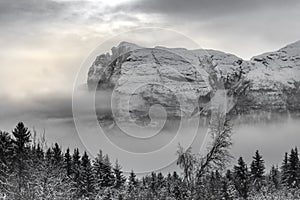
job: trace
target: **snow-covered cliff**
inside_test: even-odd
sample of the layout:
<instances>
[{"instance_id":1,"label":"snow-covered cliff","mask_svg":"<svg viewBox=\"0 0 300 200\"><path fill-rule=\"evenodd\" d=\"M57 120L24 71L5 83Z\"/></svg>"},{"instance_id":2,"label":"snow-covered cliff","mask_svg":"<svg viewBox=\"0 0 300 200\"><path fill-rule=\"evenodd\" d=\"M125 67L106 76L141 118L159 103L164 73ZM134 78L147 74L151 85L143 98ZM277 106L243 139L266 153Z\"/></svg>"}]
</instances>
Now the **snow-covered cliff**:
<instances>
[{"instance_id":1,"label":"snow-covered cliff","mask_svg":"<svg viewBox=\"0 0 300 200\"><path fill-rule=\"evenodd\" d=\"M113 108L118 117L126 120L132 117L148 116L149 109L152 105L159 104L165 108L169 117L177 117L183 114L178 111L183 111L184 115L190 115L198 104L205 103L205 98L212 89L207 79L208 75L201 61L204 57L211 57L213 61L217 65L216 69L219 76L230 73L234 73L239 69L243 69L246 77L251 83L250 90L245 98L238 102L236 109L236 113L298 113L300 110L299 92L300 78L300 41L274 52L268 53L253 57L250 61L246 61L234 55L214 50L189 50L181 48L169 48L163 47L147 48L125 42L120 43L117 47L113 47L111 53L100 55L96 58L88 73L88 85L90 90L97 89L114 89ZM198 102L199 96L202 100Z\"/></svg>"}]
</instances>

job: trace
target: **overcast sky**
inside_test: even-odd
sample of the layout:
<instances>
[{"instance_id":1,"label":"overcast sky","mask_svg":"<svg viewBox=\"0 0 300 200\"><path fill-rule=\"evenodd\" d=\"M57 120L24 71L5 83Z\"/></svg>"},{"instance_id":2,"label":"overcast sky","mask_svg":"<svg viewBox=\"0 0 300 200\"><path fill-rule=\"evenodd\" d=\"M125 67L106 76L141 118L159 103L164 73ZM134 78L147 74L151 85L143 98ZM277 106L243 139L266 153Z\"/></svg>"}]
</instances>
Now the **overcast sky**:
<instances>
[{"instance_id":1,"label":"overcast sky","mask_svg":"<svg viewBox=\"0 0 300 200\"><path fill-rule=\"evenodd\" d=\"M296 0L250 0L126 0L0 0L0 129L11 130L18 120L26 121L31 127L48 128L52 138L67 142L74 137L74 128L72 120L71 94L76 75L81 64L93 49L103 42L117 34L137 28L152 27L164 28L177 31L196 42L200 47L219 50L234 54L245 59L249 59L253 56L269 51L273 51L300 39L300 1ZM55 129L51 128L55 123ZM58 134L60 129L63 133Z\"/></svg>"}]
</instances>

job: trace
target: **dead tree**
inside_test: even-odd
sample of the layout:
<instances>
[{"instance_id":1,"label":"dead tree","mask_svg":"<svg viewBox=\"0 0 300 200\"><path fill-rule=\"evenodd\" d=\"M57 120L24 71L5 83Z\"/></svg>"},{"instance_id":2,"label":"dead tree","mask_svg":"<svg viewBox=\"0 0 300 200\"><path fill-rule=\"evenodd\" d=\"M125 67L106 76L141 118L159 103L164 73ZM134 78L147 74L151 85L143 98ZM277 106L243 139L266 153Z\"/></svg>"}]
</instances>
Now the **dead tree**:
<instances>
[{"instance_id":1,"label":"dead tree","mask_svg":"<svg viewBox=\"0 0 300 200\"><path fill-rule=\"evenodd\" d=\"M199 102L199 106L196 114L201 115L200 104L205 104L205 109L211 113L211 118L209 126L209 132L211 139L205 155L196 155L190 156L191 152L183 152L182 148L179 148L178 159L178 165L188 162L183 158L187 158L187 155L193 166L189 165L184 165L180 166L185 170L185 179L193 183L195 180L200 180L203 175L211 169L224 169L230 161L232 157L229 151L232 145L232 141L231 137L232 133L232 126L230 122L231 118L230 112L240 97L245 94L250 85L250 82L246 80L242 68L235 72L227 75L218 74L216 70L217 64L214 64L211 58L199 59L200 65L206 71L208 83L210 85L211 89L210 93L205 97L210 99L206 102ZM189 172L192 168L194 172ZM200 98L199 101L204 100ZM190 178L191 174L194 175ZM186 173L188 169L189 173Z\"/></svg>"}]
</instances>

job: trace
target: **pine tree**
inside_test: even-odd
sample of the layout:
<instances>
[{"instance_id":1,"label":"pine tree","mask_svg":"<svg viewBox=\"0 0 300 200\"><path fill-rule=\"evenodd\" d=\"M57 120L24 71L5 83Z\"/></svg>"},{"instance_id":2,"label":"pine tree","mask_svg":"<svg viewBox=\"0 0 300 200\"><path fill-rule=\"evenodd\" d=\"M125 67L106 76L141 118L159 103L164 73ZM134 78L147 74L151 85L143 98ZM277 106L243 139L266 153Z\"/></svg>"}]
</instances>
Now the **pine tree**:
<instances>
[{"instance_id":1,"label":"pine tree","mask_svg":"<svg viewBox=\"0 0 300 200\"><path fill-rule=\"evenodd\" d=\"M130 172L130 174L128 180L128 191L129 193L133 191L135 188L136 190L137 184L138 186L138 181L136 177L136 175L133 170Z\"/></svg>"},{"instance_id":2,"label":"pine tree","mask_svg":"<svg viewBox=\"0 0 300 200\"><path fill-rule=\"evenodd\" d=\"M171 196L172 188L172 176L170 172L169 172L166 179L166 186L168 194L168 196Z\"/></svg>"},{"instance_id":3,"label":"pine tree","mask_svg":"<svg viewBox=\"0 0 300 200\"><path fill-rule=\"evenodd\" d=\"M109 155L105 155L103 161L103 176L102 187L112 187L114 184L114 177L112 169L112 166L108 156Z\"/></svg>"},{"instance_id":4,"label":"pine tree","mask_svg":"<svg viewBox=\"0 0 300 200\"><path fill-rule=\"evenodd\" d=\"M29 191L30 193L31 199L36 199L40 197L38 195L42 187L41 184L41 170L43 167L45 161L44 157L44 153L43 149L41 149L40 143L36 143L35 141L32 147L31 161L30 171L30 175L31 179ZM34 132L35 134L37 133L35 132Z\"/></svg>"},{"instance_id":5,"label":"pine tree","mask_svg":"<svg viewBox=\"0 0 300 200\"><path fill-rule=\"evenodd\" d=\"M258 149L255 154L255 156L253 156L253 160L251 164L251 178L254 185L254 187L256 191L260 191L261 188L264 180L264 175L265 171L264 160L263 161L261 154L260 156Z\"/></svg>"},{"instance_id":6,"label":"pine tree","mask_svg":"<svg viewBox=\"0 0 300 200\"><path fill-rule=\"evenodd\" d=\"M44 152L40 144L40 143L37 144L36 153L37 159L41 161L44 159Z\"/></svg>"},{"instance_id":7,"label":"pine tree","mask_svg":"<svg viewBox=\"0 0 300 200\"><path fill-rule=\"evenodd\" d=\"M250 186L249 179L249 174L247 166L242 157L240 157L238 161L238 165L236 166L234 166L234 181L235 187L239 194L242 198L247 199L249 195Z\"/></svg>"},{"instance_id":8,"label":"pine tree","mask_svg":"<svg viewBox=\"0 0 300 200\"><path fill-rule=\"evenodd\" d=\"M74 186L76 190L75 193L77 198L80 194L80 189L79 191L80 184L79 179L80 175L80 171L81 165L79 149L77 148L75 148L72 157L72 174Z\"/></svg>"},{"instance_id":9,"label":"pine tree","mask_svg":"<svg viewBox=\"0 0 300 200\"><path fill-rule=\"evenodd\" d=\"M217 198L215 199L219 199L223 198L221 196L222 191L221 193L222 183L222 177L218 170L216 170L214 174L214 181L213 185L215 189L215 194L213 195Z\"/></svg>"},{"instance_id":10,"label":"pine tree","mask_svg":"<svg viewBox=\"0 0 300 200\"><path fill-rule=\"evenodd\" d=\"M80 174L79 178L80 186L80 196L84 198L91 199L93 199L94 193L94 177L93 175L91 163L89 157L85 151L83 157L82 155L81 163Z\"/></svg>"},{"instance_id":11,"label":"pine tree","mask_svg":"<svg viewBox=\"0 0 300 200\"><path fill-rule=\"evenodd\" d=\"M273 165L270 171L269 177L270 181L270 184L272 188L274 188L275 191L279 189L280 185L280 179L278 167L276 167Z\"/></svg>"},{"instance_id":12,"label":"pine tree","mask_svg":"<svg viewBox=\"0 0 300 200\"><path fill-rule=\"evenodd\" d=\"M95 188L97 196L99 194L100 194L103 188L102 187L102 183L104 175L103 174L103 166L104 164L103 159L103 155L101 149L97 155L97 156L93 162L93 168L95 179Z\"/></svg>"},{"instance_id":13,"label":"pine tree","mask_svg":"<svg viewBox=\"0 0 300 200\"><path fill-rule=\"evenodd\" d=\"M45 159L39 161L40 164L35 167L37 168L32 169L32 173L34 189L34 199L43 199L47 200L54 199L72 199L74 190L72 180L68 177L61 164L56 162L55 163L54 154L51 148L48 148L47 153L46 151Z\"/></svg>"},{"instance_id":14,"label":"pine tree","mask_svg":"<svg viewBox=\"0 0 300 200\"><path fill-rule=\"evenodd\" d=\"M46 162L51 163L52 163L52 159L53 153L51 148L48 148L46 152L45 157Z\"/></svg>"},{"instance_id":15,"label":"pine tree","mask_svg":"<svg viewBox=\"0 0 300 200\"><path fill-rule=\"evenodd\" d=\"M126 182L126 177L123 175L122 168L118 162L118 160L116 160L115 165L113 169L114 173L114 187L115 189L119 189L123 187L125 182Z\"/></svg>"},{"instance_id":16,"label":"pine tree","mask_svg":"<svg viewBox=\"0 0 300 200\"><path fill-rule=\"evenodd\" d=\"M69 177L71 176L72 172L72 159L70 154L70 150L68 147L64 156L64 169L65 169L68 176Z\"/></svg>"},{"instance_id":17,"label":"pine tree","mask_svg":"<svg viewBox=\"0 0 300 200\"><path fill-rule=\"evenodd\" d=\"M9 176L11 163L12 153L12 140L9 134L5 132L0 131L0 196L3 195L7 195L11 188L11 186L9 180Z\"/></svg>"},{"instance_id":18,"label":"pine tree","mask_svg":"<svg viewBox=\"0 0 300 200\"><path fill-rule=\"evenodd\" d=\"M226 177L225 176L221 183L221 199L227 200L231 200L234 199L234 195L233 193L234 187L232 183L231 185L231 180Z\"/></svg>"},{"instance_id":19,"label":"pine tree","mask_svg":"<svg viewBox=\"0 0 300 200\"><path fill-rule=\"evenodd\" d=\"M300 187L300 162L298 154L298 151L297 146L295 149L298 160L298 163L296 169L297 167L296 172L297 182L297 186Z\"/></svg>"},{"instance_id":20,"label":"pine tree","mask_svg":"<svg viewBox=\"0 0 300 200\"><path fill-rule=\"evenodd\" d=\"M175 198L175 199L179 199L181 196L181 180L179 176L175 170L172 175L172 185L171 183L172 187L171 185L172 191L172 193Z\"/></svg>"},{"instance_id":21,"label":"pine tree","mask_svg":"<svg viewBox=\"0 0 300 200\"><path fill-rule=\"evenodd\" d=\"M160 189L166 186L165 183L165 179L162 173L160 171L157 175L157 184L159 189Z\"/></svg>"},{"instance_id":22,"label":"pine tree","mask_svg":"<svg viewBox=\"0 0 300 200\"><path fill-rule=\"evenodd\" d=\"M289 154L288 165L288 170L287 183L289 187L295 188L299 186L299 180L298 173L299 161L298 152L297 148L293 149L292 148L290 155Z\"/></svg>"},{"instance_id":23,"label":"pine tree","mask_svg":"<svg viewBox=\"0 0 300 200\"><path fill-rule=\"evenodd\" d=\"M30 140L31 134L21 121L20 123L17 124L16 129L15 127L12 133L13 133L14 139L12 140L14 147L13 169L14 170L15 184L16 188L15 195L15 199L27 199L26 195L27 195L26 191L28 190L28 186L27 184L29 180L29 167L30 169L29 151Z\"/></svg>"},{"instance_id":24,"label":"pine tree","mask_svg":"<svg viewBox=\"0 0 300 200\"><path fill-rule=\"evenodd\" d=\"M57 144L59 143L55 143L54 147L52 148L53 156L52 158L54 165L61 165L63 160L63 157L61 147Z\"/></svg>"},{"instance_id":25,"label":"pine tree","mask_svg":"<svg viewBox=\"0 0 300 200\"><path fill-rule=\"evenodd\" d=\"M155 195L157 191L156 192L157 186L157 177L155 172L152 172L151 175L150 187L151 191L152 194Z\"/></svg>"},{"instance_id":26,"label":"pine tree","mask_svg":"<svg viewBox=\"0 0 300 200\"><path fill-rule=\"evenodd\" d=\"M281 172L281 181L282 185L287 186L288 184L288 167L289 169L288 162L288 154L286 151L284 158L283 163L282 161Z\"/></svg>"}]
</instances>

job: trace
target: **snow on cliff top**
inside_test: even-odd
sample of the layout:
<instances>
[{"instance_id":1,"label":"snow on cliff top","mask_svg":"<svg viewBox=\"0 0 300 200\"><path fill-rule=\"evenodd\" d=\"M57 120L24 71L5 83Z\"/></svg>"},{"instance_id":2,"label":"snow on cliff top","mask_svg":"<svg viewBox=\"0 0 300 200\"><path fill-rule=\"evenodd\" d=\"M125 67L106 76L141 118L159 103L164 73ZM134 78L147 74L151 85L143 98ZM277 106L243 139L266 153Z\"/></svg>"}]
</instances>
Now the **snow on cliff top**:
<instances>
[{"instance_id":1,"label":"snow on cliff top","mask_svg":"<svg viewBox=\"0 0 300 200\"><path fill-rule=\"evenodd\" d=\"M251 69L247 77L254 81L254 86L258 89L264 88L267 89L271 89L275 87L281 87L280 84L290 87L294 87L294 81L300 81L300 41L298 41L278 50L278 51L266 53L256 56L251 59Z\"/></svg>"}]
</instances>

